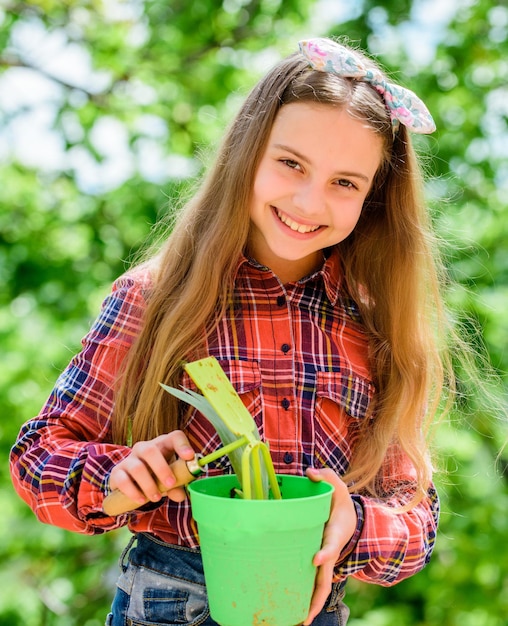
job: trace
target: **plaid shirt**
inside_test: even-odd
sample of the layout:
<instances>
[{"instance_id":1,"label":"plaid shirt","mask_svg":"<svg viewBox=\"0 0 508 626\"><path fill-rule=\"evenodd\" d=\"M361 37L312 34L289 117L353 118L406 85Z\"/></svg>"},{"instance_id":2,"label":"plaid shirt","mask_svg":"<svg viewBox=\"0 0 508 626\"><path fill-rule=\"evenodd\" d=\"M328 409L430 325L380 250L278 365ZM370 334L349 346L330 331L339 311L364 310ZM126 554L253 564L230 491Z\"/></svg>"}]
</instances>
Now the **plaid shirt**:
<instances>
[{"instance_id":1,"label":"plaid shirt","mask_svg":"<svg viewBox=\"0 0 508 626\"><path fill-rule=\"evenodd\" d=\"M334 251L320 271L295 283L283 286L270 270L244 258L239 263L234 301L206 346L209 353L217 358L256 421L263 440L268 441L276 472L302 475L307 466L330 467L343 476L350 462L350 441L365 416L374 391L369 372L367 342L355 303L341 289L340 259ZM10 457L14 486L41 521L82 533L100 533L128 524L132 532L150 532L165 541L193 547L198 546L196 528L187 503L163 502L126 515L107 517L101 510L111 468L129 454L129 448L111 443L111 419L114 381L121 363L140 330L151 280L147 270L136 270L117 280L100 313L83 342L82 352L75 356L60 377L41 413L24 425ZM357 529L335 568L337 580L351 576L388 586L419 571L427 562L433 549L438 515L438 498L432 486L426 499L408 513L394 512L394 507L409 501L414 472L401 458L395 471L400 479L392 497L382 502L362 495L353 495L358 517ZM222 445L212 426L197 413L192 412L183 427L195 449L206 454ZM208 470L213 474L230 470L226 456ZM193 387L186 374L182 383Z\"/></svg>"}]
</instances>

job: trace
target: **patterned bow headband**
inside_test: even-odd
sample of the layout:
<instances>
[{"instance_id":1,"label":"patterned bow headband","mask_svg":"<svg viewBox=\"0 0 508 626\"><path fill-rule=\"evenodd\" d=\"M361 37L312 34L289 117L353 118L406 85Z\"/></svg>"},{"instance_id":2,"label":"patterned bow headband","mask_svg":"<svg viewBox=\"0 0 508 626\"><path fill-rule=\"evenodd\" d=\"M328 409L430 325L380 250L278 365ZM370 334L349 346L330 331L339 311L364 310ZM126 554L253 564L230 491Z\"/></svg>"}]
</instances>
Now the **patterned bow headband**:
<instances>
[{"instance_id":1,"label":"patterned bow headband","mask_svg":"<svg viewBox=\"0 0 508 626\"><path fill-rule=\"evenodd\" d=\"M424 103L411 91L398 85L386 81L380 71L366 67L362 59L351 50L331 40L320 38L299 41L299 50L307 60L313 69L332 73L345 78L350 78L370 84L383 98L391 117L394 130L398 128L399 122L415 133L426 134L434 132L436 128L433 118Z\"/></svg>"}]
</instances>

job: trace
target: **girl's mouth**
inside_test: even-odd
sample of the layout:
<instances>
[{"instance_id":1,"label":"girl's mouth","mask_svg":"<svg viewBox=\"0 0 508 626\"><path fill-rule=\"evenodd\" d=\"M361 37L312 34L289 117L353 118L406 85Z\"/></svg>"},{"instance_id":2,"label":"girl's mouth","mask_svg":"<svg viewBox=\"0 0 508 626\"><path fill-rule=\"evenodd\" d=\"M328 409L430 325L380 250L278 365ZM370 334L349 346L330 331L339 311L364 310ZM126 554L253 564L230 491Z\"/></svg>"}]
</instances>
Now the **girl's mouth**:
<instances>
[{"instance_id":1,"label":"girl's mouth","mask_svg":"<svg viewBox=\"0 0 508 626\"><path fill-rule=\"evenodd\" d=\"M317 230L322 226L318 225L307 225L299 223L293 220L287 215L275 207L273 207L276 214L280 221L291 229L291 230L302 234L315 232Z\"/></svg>"}]
</instances>

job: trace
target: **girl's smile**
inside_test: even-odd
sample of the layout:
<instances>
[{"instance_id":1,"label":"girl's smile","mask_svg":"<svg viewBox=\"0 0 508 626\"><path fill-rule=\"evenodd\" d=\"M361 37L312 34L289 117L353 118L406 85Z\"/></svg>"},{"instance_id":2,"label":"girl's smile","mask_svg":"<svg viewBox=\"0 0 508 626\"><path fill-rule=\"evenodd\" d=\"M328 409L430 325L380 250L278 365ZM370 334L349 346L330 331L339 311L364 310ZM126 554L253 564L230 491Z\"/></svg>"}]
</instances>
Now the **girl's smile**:
<instances>
[{"instance_id":1,"label":"girl's smile","mask_svg":"<svg viewBox=\"0 0 508 626\"><path fill-rule=\"evenodd\" d=\"M316 269L322 264L322 250L340 242L352 232L360 216L363 204L381 162L382 140L362 122L353 118L344 110L328 105L304 103L292 103L281 108L275 121L255 178L251 207L251 228L248 251L258 262L271 268L283 282L296 281Z\"/></svg>"},{"instance_id":2,"label":"girl's smile","mask_svg":"<svg viewBox=\"0 0 508 626\"><path fill-rule=\"evenodd\" d=\"M295 221L290 217L275 207L273 209L277 215L280 221L292 230L292 231L300 233L309 233L314 232L321 227L318 225L311 226L302 224Z\"/></svg>"}]
</instances>

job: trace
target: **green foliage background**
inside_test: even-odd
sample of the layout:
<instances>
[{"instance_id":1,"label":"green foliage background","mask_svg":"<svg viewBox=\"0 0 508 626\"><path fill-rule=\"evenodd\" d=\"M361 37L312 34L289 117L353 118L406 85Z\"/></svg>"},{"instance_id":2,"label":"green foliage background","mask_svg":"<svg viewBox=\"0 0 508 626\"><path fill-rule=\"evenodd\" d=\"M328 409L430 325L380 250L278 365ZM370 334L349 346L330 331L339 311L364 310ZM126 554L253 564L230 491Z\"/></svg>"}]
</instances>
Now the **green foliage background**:
<instances>
[{"instance_id":1,"label":"green foliage background","mask_svg":"<svg viewBox=\"0 0 508 626\"><path fill-rule=\"evenodd\" d=\"M83 537L40 524L13 492L7 468L8 452L23 421L38 412L59 372L75 352L111 283L195 176L244 94L277 58L293 50L299 37L326 34L346 36L377 55L394 76L400 75L428 104L439 126L435 136L420 139L429 175L428 192L438 230L447 245L447 261L457 284L449 298L475 339L474 328L480 328L492 364L505 382L508 362L508 203L508 9L506 0L437 0L283 0L28 0L0 0L0 450L3 461L0 467L0 626L98 626L103 624L113 592L117 558L127 538L124 531L98 537ZM443 502L441 529L434 558L423 573L390 589L351 583L348 597L354 626L503 626L508 614L508 490L505 455L497 456L507 438L506 423L492 417L488 407L467 393L453 420L439 429L436 444L443 466L437 477ZM38 138L36 110L42 112L52 137ZM77 71L61 73L59 63L64 63ZM83 64L90 68L86 78L78 70ZM431 33L433 46L422 45ZM26 133L34 139L26 150Z\"/></svg>"}]
</instances>

